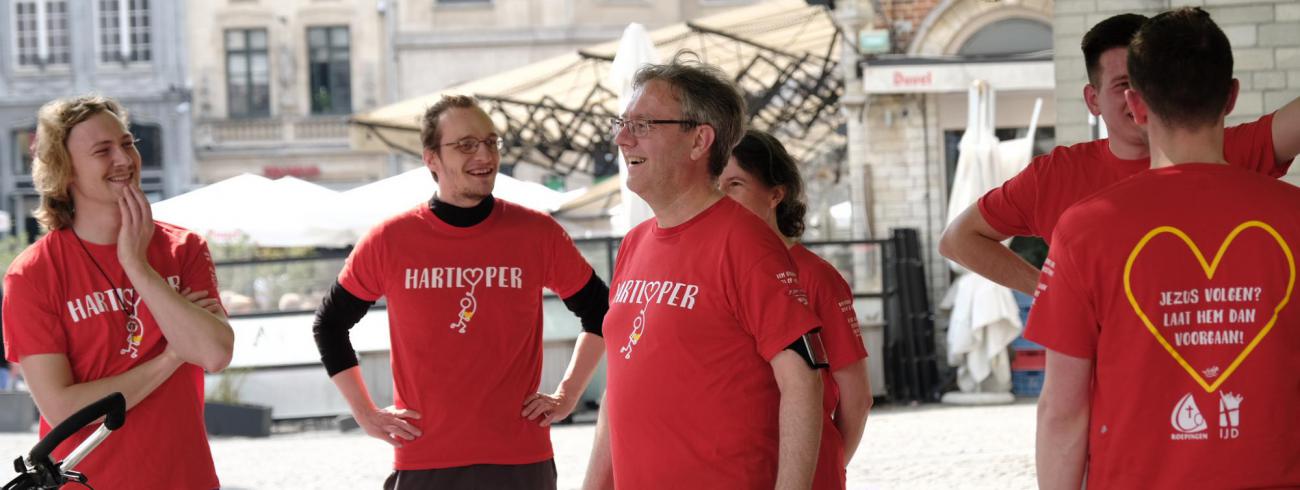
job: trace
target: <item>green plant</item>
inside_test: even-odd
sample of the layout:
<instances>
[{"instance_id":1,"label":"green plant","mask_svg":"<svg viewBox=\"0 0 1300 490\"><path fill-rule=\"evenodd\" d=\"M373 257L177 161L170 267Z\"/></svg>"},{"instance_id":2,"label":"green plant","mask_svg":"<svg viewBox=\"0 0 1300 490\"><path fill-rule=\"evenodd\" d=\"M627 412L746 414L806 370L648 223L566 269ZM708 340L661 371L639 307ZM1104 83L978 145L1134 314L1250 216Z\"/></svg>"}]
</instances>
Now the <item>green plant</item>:
<instances>
[{"instance_id":1,"label":"green plant","mask_svg":"<svg viewBox=\"0 0 1300 490\"><path fill-rule=\"evenodd\" d=\"M24 250L29 246L30 242L28 236L24 231L19 233L11 235L8 234L0 235L0 272L7 273L7 270L12 261Z\"/></svg>"},{"instance_id":2,"label":"green plant","mask_svg":"<svg viewBox=\"0 0 1300 490\"><path fill-rule=\"evenodd\" d=\"M247 367L239 367L237 368L227 368L218 375L218 382L211 392L207 394L206 399L210 401L235 405L240 403L239 392L247 377L253 370Z\"/></svg>"}]
</instances>

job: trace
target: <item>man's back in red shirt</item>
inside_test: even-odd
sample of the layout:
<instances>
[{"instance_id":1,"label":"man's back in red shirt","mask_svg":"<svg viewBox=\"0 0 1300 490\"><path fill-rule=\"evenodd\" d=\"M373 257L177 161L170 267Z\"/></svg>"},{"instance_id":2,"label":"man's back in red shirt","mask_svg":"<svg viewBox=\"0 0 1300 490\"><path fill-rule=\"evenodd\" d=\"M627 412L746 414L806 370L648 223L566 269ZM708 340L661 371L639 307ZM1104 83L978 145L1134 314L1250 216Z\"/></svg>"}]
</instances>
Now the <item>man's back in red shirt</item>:
<instances>
[{"instance_id":1,"label":"man's back in red shirt","mask_svg":"<svg viewBox=\"0 0 1300 490\"><path fill-rule=\"evenodd\" d=\"M1258 174L1223 165L1185 164L1144 172L1083 201L1065 213L1058 228L1026 336L1056 352L1094 362L1090 424L1088 431L1088 487L1093 488L1197 488L1297 486L1300 480L1300 421L1294 414L1300 403L1300 309L1293 297L1296 275L1294 246L1300 242L1300 189Z\"/></svg>"}]
</instances>

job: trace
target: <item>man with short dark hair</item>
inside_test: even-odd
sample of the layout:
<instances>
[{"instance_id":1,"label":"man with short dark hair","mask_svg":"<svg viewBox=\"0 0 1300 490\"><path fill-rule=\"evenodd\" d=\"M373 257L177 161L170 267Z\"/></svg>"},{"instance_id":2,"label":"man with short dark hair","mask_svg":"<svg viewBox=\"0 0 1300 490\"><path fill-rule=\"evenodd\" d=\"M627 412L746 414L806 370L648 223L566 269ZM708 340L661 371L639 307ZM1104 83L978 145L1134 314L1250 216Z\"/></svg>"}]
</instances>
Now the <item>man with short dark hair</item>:
<instances>
[{"instance_id":1,"label":"man with short dark hair","mask_svg":"<svg viewBox=\"0 0 1300 490\"><path fill-rule=\"evenodd\" d=\"M492 488L555 489L557 476L547 425L570 414L602 356L600 325L608 305L608 288L585 261L565 231L548 216L492 196L502 140L488 115L468 96L446 96L427 110L422 122L423 160L437 182L438 192L430 201L378 224L356 246L334 286L318 310L313 332L327 371L349 405L362 430L395 446L395 470L385 483L385 489L469 489ZM347 332L381 296L387 298L395 404L389 408L377 408L367 390ZM568 373L555 394L536 393L542 369L542 288L553 290L582 321L583 328Z\"/></svg>"},{"instance_id":2,"label":"man with short dark hair","mask_svg":"<svg viewBox=\"0 0 1300 490\"><path fill-rule=\"evenodd\" d=\"M1035 158L1016 176L989 192L952 221L940 239L939 250L942 255L999 284L1032 295L1040 271L1000 243L1013 236L1037 236L1051 244L1054 228L1062 213L1079 200L1151 167L1146 135L1132 120L1131 111L1123 96L1129 85L1127 46L1146 18L1136 14L1120 14L1101 21L1084 36L1082 44L1089 80L1082 93L1090 112L1105 122L1110 138L1059 147ZM1285 175L1300 147L1300 100L1294 100L1285 106L1252 122L1228 128L1224 137L1225 158L1231 164L1276 178Z\"/></svg>"},{"instance_id":3,"label":"man with short dark hair","mask_svg":"<svg viewBox=\"0 0 1300 490\"><path fill-rule=\"evenodd\" d=\"M1127 62L1132 88L1124 92L1136 124L1148 131L1152 167L1083 200L1062 215L1044 270L1025 336L1047 347L1046 381L1038 405L1037 468L1042 489L1079 489L1086 475L1088 488L1294 488L1300 485L1300 425L1297 421L1300 399L1296 375L1300 370L1300 311L1292 303L1296 280L1295 245L1300 243L1300 189L1226 162L1224 155L1224 118L1232 109L1238 90L1228 38L1200 8L1183 8L1155 16L1142 27L1129 47Z\"/></svg>"},{"instance_id":4,"label":"man with short dark hair","mask_svg":"<svg viewBox=\"0 0 1300 490\"><path fill-rule=\"evenodd\" d=\"M826 366L815 316L811 313L786 247L761 219L720 192L715 183L744 132L745 104L738 88L716 67L682 60L682 53L670 63L644 66L634 78L634 97L623 116L612 121L614 140L628 163L627 187L648 203L656 216L632 229L622 241L611 283L614 288L604 328L608 358L607 387L586 482L587 488L650 489L807 489L811 483L821 432L822 383L817 368Z\"/></svg>"}]
</instances>

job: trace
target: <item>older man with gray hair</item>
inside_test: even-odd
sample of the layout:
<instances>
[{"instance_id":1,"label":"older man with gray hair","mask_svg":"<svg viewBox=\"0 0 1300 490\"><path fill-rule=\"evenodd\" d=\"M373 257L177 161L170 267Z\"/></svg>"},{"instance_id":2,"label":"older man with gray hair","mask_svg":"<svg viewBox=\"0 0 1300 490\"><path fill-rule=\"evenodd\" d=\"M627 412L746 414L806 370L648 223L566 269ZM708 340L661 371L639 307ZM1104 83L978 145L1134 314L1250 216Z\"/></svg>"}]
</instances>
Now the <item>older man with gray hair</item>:
<instances>
[{"instance_id":1,"label":"older man with gray hair","mask_svg":"<svg viewBox=\"0 0 1300 490\"><path fill-rule=\"evenodd\" d=\"M815 316L810 311L786 248L758 217L717 190L715 181L744 132L745 102L737 87L716 67L682 60L681 54L668 64L644 66L635 77L633 99L624 115L611 121L614 137L629 166L627 186L647 202L656 216L630 230L622 243L613 276L609 310L603 326L608 362L608 384L586 483L586 488L809 488L818 450L822 383L817 369L825 365Z\"/></svg>"}]
</instances>

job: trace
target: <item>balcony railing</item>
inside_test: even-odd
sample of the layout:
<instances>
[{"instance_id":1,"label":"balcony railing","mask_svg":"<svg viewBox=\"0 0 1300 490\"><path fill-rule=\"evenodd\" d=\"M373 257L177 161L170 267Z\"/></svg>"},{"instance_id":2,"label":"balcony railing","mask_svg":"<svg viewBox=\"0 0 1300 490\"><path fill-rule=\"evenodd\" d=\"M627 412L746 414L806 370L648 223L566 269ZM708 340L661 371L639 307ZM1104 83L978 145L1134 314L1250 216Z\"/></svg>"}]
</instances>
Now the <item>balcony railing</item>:
<instances>
[{"instance_id":1,"label":"balcony railing","mask_svg":"<svg viewBox=\"0 0 1300 490\"><path fill-rule=\"evenodd\" d=\"M270 118L202 120L197 123L196 143L202 146L276 145L297 142L309 142L316 143L327 142L346 143L348 138L347 116L287 116Z\"/></svg>"}]
</instances>

